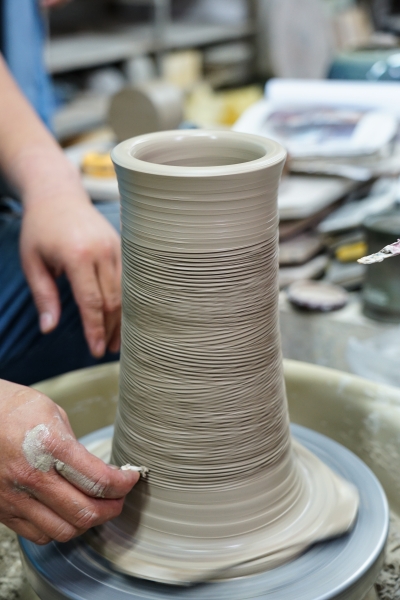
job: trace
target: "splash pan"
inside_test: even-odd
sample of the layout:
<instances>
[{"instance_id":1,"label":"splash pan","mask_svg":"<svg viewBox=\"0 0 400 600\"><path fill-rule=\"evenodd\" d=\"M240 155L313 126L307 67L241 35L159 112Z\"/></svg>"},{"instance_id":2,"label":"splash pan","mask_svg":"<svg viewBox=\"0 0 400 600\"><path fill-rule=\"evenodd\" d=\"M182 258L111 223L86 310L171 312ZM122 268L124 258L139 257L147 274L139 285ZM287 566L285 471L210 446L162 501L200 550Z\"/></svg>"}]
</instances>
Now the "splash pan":
<instances>
[{"instance_id":1,"label":"splash pan","mask_svg":"<svg viewBox=\"0 0 400 600\"><path fill-rule=\"evenodd\" d=\"M237 600L266 599L272 597L276 600L291 598L298 600L361 599L368 593L383 563L383 553L388 531L389 516L386 498L379 482L367 466L350 451L327 437L300 426L292 425L292 433L295 439L315 454L334 471L355 485L360 493L360 507L356 524L350 533L339 538L315 545L302 555L291 562L258 575L185 587L178 587L141 580L118 573L109 562L95 552L80 537L66 544L52 543L47 546L37 546L21 538L20 543L29 582L42 600L64 599L85 600L105 600L111 597L115 600L168 600L177 598L192 600ZM96 452L96 447L103 452L112 436L112 427L107 427L84 437L81 441L92 451Z\"/></svg>"}]
</instances>

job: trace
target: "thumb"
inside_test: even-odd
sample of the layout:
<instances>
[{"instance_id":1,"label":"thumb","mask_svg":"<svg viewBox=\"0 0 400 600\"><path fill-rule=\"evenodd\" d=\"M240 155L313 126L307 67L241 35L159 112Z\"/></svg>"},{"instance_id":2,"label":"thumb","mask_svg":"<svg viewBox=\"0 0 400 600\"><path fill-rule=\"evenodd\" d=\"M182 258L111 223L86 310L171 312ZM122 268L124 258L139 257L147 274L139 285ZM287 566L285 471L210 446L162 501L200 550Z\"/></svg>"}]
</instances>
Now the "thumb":
<instances>
[{"instance_id":1,"label":"thumb","mask_svg":"<svg viewBox=\"0 0 400 600\"><path fill-rule=\"evenodd\" d=\"M123 498L129 492L139 479L139 473L130 471L123 471L108 465L98 458L93 455L81 444L74 440L62 448L60 448L54 456L55 460L55 469L60 475L88 496L113 499Z\"/></svg>"},{"instance_id":2,"label":"thumb","mask_svg":"<svg viewBox=\"0 0 400 600\"><path fill-rule=\"evenodd\" d=\"M59 321L61 310L58 290L55 281L42 260L39 256L32 254L23 261L24 271L33 296L34 301L39 314L39 323L41 332L44 334L51 332L57 325Z\"/></svg>"}]
</instances>

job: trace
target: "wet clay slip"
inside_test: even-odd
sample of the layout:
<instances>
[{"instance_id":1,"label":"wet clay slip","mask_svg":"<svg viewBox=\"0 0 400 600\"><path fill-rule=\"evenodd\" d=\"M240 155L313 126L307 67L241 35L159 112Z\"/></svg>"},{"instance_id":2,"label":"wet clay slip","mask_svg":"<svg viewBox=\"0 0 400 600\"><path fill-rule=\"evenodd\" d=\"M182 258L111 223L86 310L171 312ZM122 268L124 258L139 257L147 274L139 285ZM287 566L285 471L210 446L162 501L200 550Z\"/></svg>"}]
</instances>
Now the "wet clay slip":
<instances>
[{"instance_id":1,"label":"wet clay slip","mask_svg":"<svg viewBox=\"0 0 400 600\"><path fill-rule=\"evenodd\" d=\"M276 143L256 136L228 132L178 131L145 135L122 143L112 152L122 198L123 313L120 394L111 461L116 465L135 464L149 468L148 478L139 482L127 498L121 517L88 533L88 542L122 571L143 578L175 584L228 578L256 573L292 559L316 541L345 533L355 522L359 495L354 487L332 472L323 462L291 438L282 367L278 320L278 233L277 190L286 152Z\"/></svg>"}]
</instances>

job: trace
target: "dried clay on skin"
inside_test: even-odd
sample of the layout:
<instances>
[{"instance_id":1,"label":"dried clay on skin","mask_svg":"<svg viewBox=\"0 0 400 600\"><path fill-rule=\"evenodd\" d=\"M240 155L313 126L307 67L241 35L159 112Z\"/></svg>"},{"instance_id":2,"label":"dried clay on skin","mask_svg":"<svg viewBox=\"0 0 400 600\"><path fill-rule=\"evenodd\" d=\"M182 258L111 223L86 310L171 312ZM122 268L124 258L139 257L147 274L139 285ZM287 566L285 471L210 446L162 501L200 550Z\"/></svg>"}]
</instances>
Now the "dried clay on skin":
<instances>
[{"instance_id":1,"label":"dried clay on skin","mask_svg":"<svg viewBox=\"0 0 400 600\"><path fill-rule=\"evenodd\" d=\"M51 435L48 427L44 424L40 424L35 427L26 433L22 446L23 453L30 466L42 472L49 472L53 466L59 474L73 485L89 495L99 497L104 497L104 487L95 482L72 467L59 460L55 459L51 453L47 450L46 445Z\"/></svg>"},{"instance_id":2,"label":"dried clay on skin","mask_svg":"<svg viewBox=\"0 0 400 600\"><path fill-rule=\"evenodd\" d=\"M88 495L100 498L104 498L104 486L92 480L78 471L73 467L70 466L59 460L55 460L54 465L55 470L65 479L75 486L83 491Z\"/></svg>"},{"instance_id":3,"label":"dried clay on skin","mask_svg":"<svg viewBox=\"0 0 400 600\"><path fill-rule=\"evenodd\" d=\"M50 432L47 426L43 424L40 424L35 427L26 433L22 446L24 455L29 464L34 468L43 472L48 472L52 467L54 463L54 459L50 452L46 449L46 442L50 437Z\"/></svg>"}]
</instances>

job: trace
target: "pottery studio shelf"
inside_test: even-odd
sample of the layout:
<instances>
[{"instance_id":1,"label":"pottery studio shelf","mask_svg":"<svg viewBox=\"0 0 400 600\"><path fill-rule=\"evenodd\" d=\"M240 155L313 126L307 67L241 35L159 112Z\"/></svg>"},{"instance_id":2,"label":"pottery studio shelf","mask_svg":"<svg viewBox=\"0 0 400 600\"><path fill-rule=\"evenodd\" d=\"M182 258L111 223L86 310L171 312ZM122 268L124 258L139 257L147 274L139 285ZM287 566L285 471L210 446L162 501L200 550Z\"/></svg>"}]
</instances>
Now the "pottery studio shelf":
<instances>
[{"instance_id":1,"label":"pottery studio shelf","mask_svg":"<svg viewBox=\"0 0 400 600\"><path fill-rule=\"evenodd\" d=\"M103 95L90 94L88 93L81 96L66 105L57 111L53 118L53 128L56 136L60 141L80 134L100 126L105 122L108 109L109 98Z\"/></svg>"},{"instance_id":2,"label":"pottery studio shelf","mask_svg":"<svg viewBox=\"0 0 400 600\"><path fill-rule=\"evenodd\" d=\"M244 39L253 35L256 28L250 23L234 25L202 24L187 22L174 22L166 27L164 43L160 49L160 41L155 39L153 26L148 25L127 27L108 33L82 33L52 39L47 46L45 56L47 67L50 73L56 74L128 60L135 57L163 50L167 51L172 50L206 46Z\"/></svg>"},{"instance_id":3,"label":"pottery studio shelf","mask_svg":"<svg viewBox=\"0 0 400 600\"><path fill-rule=\"evenodd\" d=\"M51 39L47 46L45 56L47 68L52 75L59 75L83 69L95 68L114 63L128 61L133 58L158 52L192 48L201 48L251 38L255 32L255 26L251 23L247 23L235 25L199 24L188 22L173 22L165 28L165 38L161 44L154 34L154 28L148 25L124 27L108 33L81 33ZM54 128L58 138L65 138L82 133L104 123L108 105L107 98L92 94L84 94L56 113Z\"/></svg>"}]
</instances>

